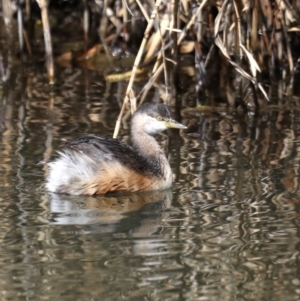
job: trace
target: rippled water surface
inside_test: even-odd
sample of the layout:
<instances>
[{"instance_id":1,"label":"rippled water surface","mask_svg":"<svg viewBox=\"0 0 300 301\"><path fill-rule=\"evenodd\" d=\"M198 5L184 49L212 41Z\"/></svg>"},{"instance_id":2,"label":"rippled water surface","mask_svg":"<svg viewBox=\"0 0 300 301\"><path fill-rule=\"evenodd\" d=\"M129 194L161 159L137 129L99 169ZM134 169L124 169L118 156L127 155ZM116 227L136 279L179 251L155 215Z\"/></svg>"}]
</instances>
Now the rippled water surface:
<instances>
[{"instance_id":1,"label":"rippled water surface","mask_svg":"<svg viewBox=\"0 0 300 301\"><path fill-rule=\"evenodd\" d=\"M289 110L276 107L262 110L258 118L231 110L221 105L204 112L196 111L193 92L185 92L179 96L182 107L175 106L176 100L170 102L176 118L188 126L188 130L160 135L158 139L168 154L174 173L174 185L170 191L102 197L77 197L45 193L43 185L47 170L43 163L56 156L55 152L63 141L87 133L112 134L127 83L105 84L100 73L75 69L58 70L59 78L54 91L49 91L46 78L36 75L44 70L34 70L22 81L16 70L7 88L3 89L0 106L0 171L1 175L0 208L0 266L1 270L0 287L1 300L250 300L299 300L300 292L299 235L299 182L300 112L296 106ZM122 126L120 140L129 141L129 114ZM159 89L148 100L159 101Z\"/></svg>"}]
</instances>

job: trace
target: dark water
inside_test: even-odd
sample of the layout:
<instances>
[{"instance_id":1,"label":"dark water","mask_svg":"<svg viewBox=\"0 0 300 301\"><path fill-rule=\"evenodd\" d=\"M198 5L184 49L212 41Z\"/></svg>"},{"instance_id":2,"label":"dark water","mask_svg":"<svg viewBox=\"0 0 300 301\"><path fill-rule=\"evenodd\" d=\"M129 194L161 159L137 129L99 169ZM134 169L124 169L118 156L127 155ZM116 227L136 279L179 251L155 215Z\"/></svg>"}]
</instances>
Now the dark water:
<instances>
[{"instance_id":1,"label":"dark water","mask_svg":"<svg viewBox=\"0 0 300 301\"><path fill-rule=\"evenodd\" d=\"M241 115L220 105L205 113L192 109L195 105L193 92L185 92L180 97L182 108L174 106L175 100L170 102L176 117L189 127L187 131L173 132L157 137L168 154L174 173L175 183L171 190L159 192L108 197L74 197L46 193L42 185L47 171L44 165L39 163L53 158L62 141L86 133L112 134L127 83L105 84L101 73L76 69L58 69L59 78L54 91L50 92L44 75L45 69L29 70L23 80L18 70L14 71L7 86L1 88L0 117L0 181L1 185L0 198L0 286L1 300L254 300L300 300L299 228L299 183L300 113L297 107L288 110L277 108L263 110L257 119L250 115ZM128 117L122 127L120 139L129 141ZM148 100L159 101L159 87Z\"/></svg>"}]
</instances>

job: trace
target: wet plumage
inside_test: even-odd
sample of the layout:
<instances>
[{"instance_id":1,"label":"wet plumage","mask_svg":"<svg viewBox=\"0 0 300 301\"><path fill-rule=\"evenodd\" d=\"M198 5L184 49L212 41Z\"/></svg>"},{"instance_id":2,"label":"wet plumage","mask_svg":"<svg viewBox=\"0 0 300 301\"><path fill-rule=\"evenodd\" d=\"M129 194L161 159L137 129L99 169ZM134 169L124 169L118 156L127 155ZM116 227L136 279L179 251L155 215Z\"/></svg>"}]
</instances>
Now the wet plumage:
<instances>
[{"instance_id":1,"label":"wet plumage","mask_svg":"<svg viewBox=\"0 0 300 301\"><path fill-rule=\"evenodd\" d=\"M132 191L160 189L170 187L172 183L172 173L169 164L165 155L154 138L153 135L171 127L176 128L186 128L172 119L169 110L165 105L150 103L142 106L136 111L132 118L131 127L131 133L132 147L116 139L94 135L90 135L73 140L66 143L62 152L59 152L60 157L53 162L49 163L49 175L47 179L46 187L49 191L76 195L85 194L91 195L96 194L105 194L109 192L120 191Z\"/></svg>"}]
</instances>

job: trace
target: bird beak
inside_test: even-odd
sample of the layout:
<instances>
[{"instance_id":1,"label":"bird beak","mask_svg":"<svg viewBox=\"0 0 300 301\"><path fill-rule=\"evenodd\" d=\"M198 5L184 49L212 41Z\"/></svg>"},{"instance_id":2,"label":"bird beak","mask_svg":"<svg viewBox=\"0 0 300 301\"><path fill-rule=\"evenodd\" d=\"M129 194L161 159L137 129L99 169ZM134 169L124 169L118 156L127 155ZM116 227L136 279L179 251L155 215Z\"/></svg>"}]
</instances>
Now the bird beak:
<instances>
[{"instance_id":1,"label":"bird beak","mask_svg":"<svg viewBox=\"0 0 300 301\"><path fill-rule=\"evenodd\" d=\"M166 127L171 128L182 129L186 129L188 128L184 125L172 119L170 119L165 121L164 120L164 125L165 123Z\"/></svg>"}]
</instances>

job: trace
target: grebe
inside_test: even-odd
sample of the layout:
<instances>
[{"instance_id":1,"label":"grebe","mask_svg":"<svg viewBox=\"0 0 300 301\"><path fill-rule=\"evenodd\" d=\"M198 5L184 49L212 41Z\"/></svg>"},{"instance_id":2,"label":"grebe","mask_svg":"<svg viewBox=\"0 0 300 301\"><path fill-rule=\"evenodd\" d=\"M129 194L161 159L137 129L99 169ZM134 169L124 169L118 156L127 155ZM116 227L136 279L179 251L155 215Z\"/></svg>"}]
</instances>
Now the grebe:
<instances>
[{"instance_id":1,"label":"grebe","mask_svg":"<svg viewBox=\"0 0 300 301\"><path fill-rule=\"evenodd\" d=\"M163 151L153 136L169 128L186 129L186 127L172 119L168 107L162 104L152 103L148 103L141 106L133 115L131 122L131 133L132 147L116 139L94 135L85 136L65 143L63 152L59 152L60 157L52 162L48 163L49 169L49 173L46 185L46 189L51 192L75 195L86 195L103 194L122 191L132 192L146 190L154 190L167 188L172 185L172 172L168 161Z\"/></svg>"}]
</instances>

